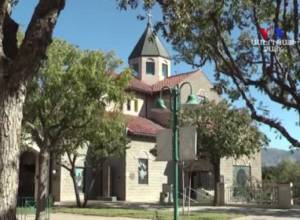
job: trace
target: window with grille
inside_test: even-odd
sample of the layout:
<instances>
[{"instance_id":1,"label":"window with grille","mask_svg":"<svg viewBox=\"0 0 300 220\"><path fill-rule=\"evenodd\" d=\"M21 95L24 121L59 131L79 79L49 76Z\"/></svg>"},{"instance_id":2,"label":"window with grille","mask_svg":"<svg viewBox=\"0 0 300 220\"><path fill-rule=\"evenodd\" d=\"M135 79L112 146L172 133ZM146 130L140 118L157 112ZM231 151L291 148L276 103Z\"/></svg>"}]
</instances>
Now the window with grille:
<instances>
[{"instance_id":1,"label":"window with grille","mask_svg":"<svg viewBox=\"0 0 300 220\"><path fill-rule=\"evenodd\" d=\"M250 173L251 171L250 166L238 165L234 165L236 166L233 166L233 182L235 186L244 187L246 186L250 179L251 173Z\"/></svg>"},{"instance_id":2,"label":"window with grille","mask_svg":"<svg viewBox=\"0 0 300 220\"><path fill-rule=\"evenodd\" d=\"M146 64L146 74L153 75L155 74L155 63L151 61L147 61Z\"/></svg>"},{"instance_id":3,"label":"window with grille","mask_svg":"<svg viewBox=\"0 0 300 220\"><path fill-rule=\"evenodd\" d=\"M148 184L148 159L138 159L138 183L141 184Z\"/></svg>"},{"instance_id":4,"label":"window with grille","mask_svg":"<svg viewBox=\"0 0 300 220\"><path fill-rule=\"evenodd\" d=\"M129 98L127 101L127 111L131 111L131 100Z\"/></svg>"},{"instance_id":5,"label":"window with grille","mask_svg":"<svg viewBox=\"0 0 300 220\"><path fill-rule=\"evenodd\" d=\"M80 192L84 192L84 168L82 167L75 167L75 179L78 189Z\"/></svg>"},{"instance_id":6,"label":"window with grille","mask_svg":"<svg viewBox=\"0 0 300 220\"><path fill-rule=\"evenodd\" d=\"M133 75L137 76L139 72L139 64L137 63L135 63L131 65L131 67L133 70Z\"/></svg>"},{"instance_id":7,"label":"window with grille","mask_svg":"<svg viewBox=\"0 0 300 220\"><path fill-rule=\"evenodd\" d=\"M138 112L138 100L136 98L134 101L134 111L137 112Z\"/></svg>"},{"instance_id":8,"label":"window with grille","mask_svg":"<svg viewBox=\"0 0 300 220\"><path fill-rule=\"evenodd\" d=\"M164 63L162 65L162 73L164 77L168 77L168 65Z\"/></svg>"}]
</instances>

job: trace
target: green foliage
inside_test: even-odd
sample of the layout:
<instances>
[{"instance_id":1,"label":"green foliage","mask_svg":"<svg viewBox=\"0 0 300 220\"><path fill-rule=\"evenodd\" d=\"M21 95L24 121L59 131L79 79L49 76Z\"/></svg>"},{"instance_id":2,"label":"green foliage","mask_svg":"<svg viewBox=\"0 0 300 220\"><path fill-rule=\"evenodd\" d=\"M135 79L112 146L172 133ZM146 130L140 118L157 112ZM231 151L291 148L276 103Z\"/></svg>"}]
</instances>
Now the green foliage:
<instances>
[{"instance_id":1,"label":"green foliage","mask_svg":"<svg viewBox=\"0 0 300 220\"><path fill-rule=\"evenodd\" d=\"M126 98L125 89L130 79L130 71L126 70L118 76L110 73L121 62L111 53L105 54L100 51L83 51L76 47L60 40L54 40L47 53L47 59L44 63L38 74L33 81L28 87L28 96L26 100L24 111L24 128L31 134L33 139L41 149L46 149L57 154L68 152L74 153L78 147L82 146L87 143L98 146L101 141L106 144L110 141L104 138L103 134L110 135L109 138L116 133L120 134L111 144L116 144L117 141L121 141L118 147L122 146L124 138L120 136L125 134L124 124L119 115L110 120L107 114L105 115L106 108L114 103L113 110L117 112L120 106ZM124 132L120 132L122 125ZM115 133L109 134L110 131ZM106 145L110 149L110 145Z\"/></svg>"},{"instance_id":2,"label":"green foliage","mask_svg":"<svg viewBox=\"0 0 300 220\"><path fill-rule=\"evenodd\" d=\"M276 129L294 146L300 147L300 141L294 136L293 131L288 130L278 119L282 115L266 115L257 103L265 97L285 109L299 113L300 105L300 97L299 92L300 86L300 47L299 43L300 31L299 1L282 1L262 0L258 1L242 0L227 0L223 1L207 0L184 0L172 1L156 0L162 8L163 15L162 20L155 25L155 30L161 30L166 39L171 43L178 52L177 59L197 67L201 67L207 63L212 64L215 68L216 87L220 93L226 93L231 100L243 99L253 118ZM283 40L290 40L294 45L281 45L276 42L275 51L262 44L254 43L263 39L259 29L273 27L273 30L269 30L269 41L264 43L273 46L276 39L274 28L279 27L283 32ZM137 1L124 1L128 4L133 4Z\"/></svg>"},{"instance_id":3,"label":"green foliage","mask_svg":"<svg viewBox=\"0 0 300 220\"><path fill-rule=\"evenodd\" d=\"M116 113L107 113L106 116L100 119L93 122L89 130L85 130L86 134L86 139L89 144L89 148L88 159L91 164L98 164L99 160L112 156L120 156L125 154L125 151L129 142L126 131L125 120L120 114Z\"/></svg>"},{"instance_id":4,"label":"green foliage","mask_svg":"<svg viewBox=\"0 0 300 220\"><path fill-rule=\"evenodd\" d=\"M278 166L274 167L264 167L262 171L263 171L263 181L267 182L278 183L288 183L292 182L292 183L296 184L300 183L300 162L296 162L289 160L283 160Z\"/></svg>"},{"instance_id":5,"label":"green foliage","mask_svg":"<svg viewBox=\"0 0 300 220\"><path fill-rule=\"evenodd\" d=\"M207 154L213 164L219 164L219 159L226 157L231 157L238 158L241 156L250 156L260 150L262 146L266 144L266 137L260 132L259 132L255 124L246 110L233 108L224 101L219 103L204 101L199 108L184 111L181 116L182 125L192 125L196 127L198 136L197 135L198 140L197 141L199 154Z\"/></svg>"}]
</instances>

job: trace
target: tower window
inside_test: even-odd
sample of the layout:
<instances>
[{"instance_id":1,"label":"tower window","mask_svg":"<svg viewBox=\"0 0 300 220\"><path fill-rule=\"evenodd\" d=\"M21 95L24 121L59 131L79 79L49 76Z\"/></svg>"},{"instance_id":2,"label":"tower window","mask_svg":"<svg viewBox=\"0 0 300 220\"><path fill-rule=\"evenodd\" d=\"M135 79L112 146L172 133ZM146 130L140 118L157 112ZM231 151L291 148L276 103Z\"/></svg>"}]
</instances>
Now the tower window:
<instances>
[{"instance_id":1,"label":"tower window","mask_svg":"<svg viewBox=\"0 0 300 220\"><path fill-rule=\"evenodd\" d=\"M137 63L135 63L131 65L131 68L133 69L133 73L136 77L138 75L139 71L139 64Z\"/></svg>"},{"instance_id":2,"label":"tower window","mask_svg":"<svg viewBox=\"0 0 300 220\"><path fill-rule=\"evenodd\" d=\"M127 111L131 111L131 100L129 98L127 101Z\"/></svg>"},{"instance_id":3,"label":"tower window","mask_svg":"<svg viewBox=\"0 0 300 220\"><path fill-rule=\"evenodd\" d=\"M146 74L153 75L154 75L155 71L155 63L150 61L147 61L146 64Z\"/></svg>"},{"instance_id":4,"label":"tower window","mask_svg":"<svg viewBox=\"0 0 300 220\"><path fill-rule=\"evenodd\" d=\"M134 101L134 111L137 112L138 112L138 100L136 98Z\"/></svg>"},{"instance_id":5,"label":"tower window","mask_svg":"<svg viewBox=\"0 0 300 220\"><path fill-rule=\"evenodd\" d=\"M168 65L164 63L162 65L162 73L164 77L168 77Z\"/></svg>"}]
</instances>

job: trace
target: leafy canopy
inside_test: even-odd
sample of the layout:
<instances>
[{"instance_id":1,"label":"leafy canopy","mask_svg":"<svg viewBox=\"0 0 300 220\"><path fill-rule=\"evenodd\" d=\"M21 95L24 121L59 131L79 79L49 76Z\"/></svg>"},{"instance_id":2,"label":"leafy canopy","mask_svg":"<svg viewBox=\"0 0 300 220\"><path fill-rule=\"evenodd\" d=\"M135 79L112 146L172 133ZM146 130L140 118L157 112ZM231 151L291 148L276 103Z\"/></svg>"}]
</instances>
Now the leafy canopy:
<instances>
[{"instance_id":1,"label":"leafy canopy","mask_svg":"<svg viewBox=\"0 0 300 220\"><path fill-rule=\"evenodd\" d=\"M213 0L145 0L143 6L147 9L157 2L161 7L163 15L161 21L156 24L156 30L162 30L164 36L174 47L178 52L178 59L199 68L209 62L215 67L216 88L220 93L225 92L232 101L242 99L250 111L252 118L277 130L295 147L300 147L300 142L295 134L290 130L279 120L281 114L268 114L271 109L264 105L263 98L299 115L300 109L300 62L299 25L300 21L299 12L299 0L288 1L284 0L225 0L221 1ZM119 0L120 8L137 7L138 0ZM267 39L264 33L265 31L269 32ZM262 42L259 46L255 41ZM275 40L284 40L279 43ZM280 37L274 32L280 33ZM288 40L290 45L285 44Z\"/></svg>"},{"instance_id":2,"label":"leafy canopy","mask_svg":"<svg viewBox=\"0 0 300 220\"><path fill-rule=\"evenodd\" d=\"M299 184L300 180L300 165L299 161L283 160L278 166L274 167L264 167L262 171L263 171L263 179L265 182L278 183L289 183L291 182L295 184Z\"/></svg>"},{"instance_id":3,"label":"leafy canopy","mask_svg":"<svg viewBox=\"0 0 300 220\"><path fill-rule=\"evenodd\" d=\"M92 124L90 129L86 131L86 139L89 144L88 160L90 164L98 164L106 158L113 156L117 157L125 154L125 150L128 148L129 139L127 135L126 126L126 122L124 118L121 114L115 113L107 113L105 117L103 117L97 121L95 121Z\"/></svg>"},{"instance_id":4,"label":"leafy canopy","mask_svg":"<svg viewBox=\"0 0 300 220\"><path fill-rule=\"evenodd\" d=\"M83 51L76 47L60 40L54 40L47 53L47 59L40 71L28 88L28 98L27 96L24 112L24 124L27 131L31 134L33 139L41 149L53 150L57 153L62 153L68 150L73 151L82 143L89 139L96 142L96 137L92 137L92 134L100 138L104 138L100 135L102 129L120 129L118 123L122 124L122 120L113 122L103 118L108 116L104 114L107 106L113 106L113 110L117 112L126 97L125 89L130 79L130 71L126 70L118 76L110 72L121 62L111 53L105 54L100 51ZM115 119L120 119L120 117L115 117Z\"/></svg>"},{"instance_id":5,"label":"leafy canopy","mask_svg":"<svg viewBox=\"0 0 300 220\"><path fill-rule=\"evenodd\" d=\"M184 125L191 125L196 127L197 131L197 145L199 154L208 154L208 157L213 164L219 164L219 159L226 157L231 157L238 158L242 156L250 156L257 152L265 145L267 140L263 134L259 132L255 124L248 113L245 109L238 109L232 108L229 104L224 101L217 103L213 101L204 101L198 109L186 110L181 114L181 123Z\"/></svg>"}]
</instances>

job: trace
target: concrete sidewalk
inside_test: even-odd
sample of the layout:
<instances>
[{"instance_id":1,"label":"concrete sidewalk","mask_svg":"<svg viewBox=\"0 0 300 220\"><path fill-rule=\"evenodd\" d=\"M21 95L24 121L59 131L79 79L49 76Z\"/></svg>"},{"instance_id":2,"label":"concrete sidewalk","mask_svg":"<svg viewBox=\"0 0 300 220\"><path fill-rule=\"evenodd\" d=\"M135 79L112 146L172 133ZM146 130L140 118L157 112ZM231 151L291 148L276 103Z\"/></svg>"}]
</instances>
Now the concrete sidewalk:
<instances>
[{"instance_id":1,"label":"concrete sidewalk","mask_svg":"<svg viewBox=\"0 0 300 220\"><path fill-rule=\"evenodd\" d=\"M211 206L202 206L200 207L191 207L190 211L210 211L217 212L232 213L246 215L245 217L236 218L235 220L300 220L300 209L278 209L264 208L248 207L226 206L219 206L215 207Z\"/></svg>"},{"instance_id":2,"label":"concrete sidewalk","mask_svg":"<svg viewBox=\"0 0 300 220\"><path fill-rule=\"evenodd\" d=\"M195 207L191 207L189 211L198 212L211 212L230 213L246 215L245 217L236 218L235 220L296 220L300 220L300 209L275 209L265 208L245 207L241 207L233 206L235 207L227 206L216 207L212 206L199 206ZM91 216L74 214L60 213L52 213L50 220L108 220L150 220L148 219L141 219L121 217L109 217ZM187 208L184 210L187 211Z\"/></svg>"},{"instance_id":3,"label":"concrete sidewalk","mask_svg":"<svg viewBox=\"0 0 300 220\"><path fill-rule=\"evenodd\" d=\"M235 220L299 220L299 218L295 217L278 217L262 216L248 216L246 217L242 217L234 219Z\"/></svg>"},{"instance_id":4,"label":"concrete sidewalk","mask_svg":"<svg viewBox=\"0 0 300 220\"><path fill-rule=\"evenodd\" d=\"M150 220L148 219L139 219L135 218L117 217L104 217L96 216L80 215L76 214L58 213L54 213L50 215L50 220Z\"/></svg>"},{"instance_id":5,"label":"concrete sidewalk","mask_svg":"<svg viewBox=\"0 0 300 220\"><path fill-rule=\"evenodd\" d=\"M127 218L125 217L104 217L96 216L80 215L76 214L58 213L54 213L52 214L51 215L50 220L150 220L148 219L147 219ZM234 219L235 220L299 220L300 218L298 217L288 217L276 216L278 217L263 215L249 215L251 216L242 217Z\"/></svg>"}]
</instances>

